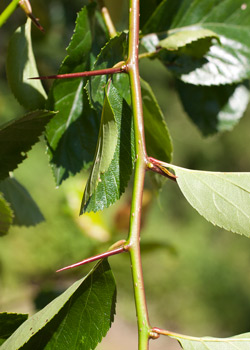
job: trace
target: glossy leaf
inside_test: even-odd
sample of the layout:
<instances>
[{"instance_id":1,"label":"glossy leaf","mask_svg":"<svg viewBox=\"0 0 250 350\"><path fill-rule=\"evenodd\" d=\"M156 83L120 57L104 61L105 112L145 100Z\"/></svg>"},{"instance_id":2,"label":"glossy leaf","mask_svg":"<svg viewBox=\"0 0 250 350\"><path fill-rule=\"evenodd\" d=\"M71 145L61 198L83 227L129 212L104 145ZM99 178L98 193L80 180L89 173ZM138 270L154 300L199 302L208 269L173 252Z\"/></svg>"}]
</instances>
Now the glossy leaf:
<instances>
[{"instance_id":1,"label":"glossy leaf","mask_svg":"<svg viewBox=\"0 0 250 350\"><path fill-rule=\"evenodd\" d=\"M24 350L53 350L57 349L64 350L68 350L74 348L80 350L90 350L95 348L108 331L113 321L115 312L116 288L114 278L109 266L108 262L105 260L97 264L93 270L84 278L76 282L63 293L44 308L30 318L18 328L16 332L2 345L1 350L15 350L21 348Z\"/></svg>"},{"instance_id":2,"label":"glossy leaf","mask_svg":"<svg viewBox=\"0 0 250 350\"><path fill-rule=\"evenodd\" d=\"M0 194L0 236L6 235L12 223L13 219L13 213L8 202L5 199L1 193Z\"/></svg>"},{"instance_id":3,"label":"glossy leaf","mask_svg":"<svg viewBox=\"0 0 250 350\"><path fill-rule=\"evenodd\" d=\"M31 112L21 118L13 120L10 122L1 126L0 131L0 180L1 180L9 176L9 172L14 170L27 156L26 154L31 148L39 139L44 130L46 125L55 113L49 111L40 110Z\"/></svg>"},{"instance_id":4,"label":"glossy leaf","mask_svg":"<svg viewBox=\"0 0 250 350\"><path fill-rule=\"evenodd\" d=\"M100 179L97 187L92 196L89 191L89 184L87 184L82 202L81 213L86 212L102 210L106 207L108 207L120 198L127 185L132 172L135 157L134 142L134 133L131 109L126 102L120 95L117 90L111 82L109 90L108 99L116 121L118 132L118 138L114 156L107 171L100 175Z\"/></svg>"},{"instance_id":5,"label":"glossy leaf","mask_svg":"<svg viewBox=\"0 0 250 350\"><path fill-rule=\"evenodd\" d=\"M209 47L211 44L211 39L218 39L218 37L215 33L210 30L200 28L202 29L194 30L183 30L175 33L160 41L159 40L159 45L160 47L170 51L174 51L191 43L197 41L201 39L208 39L209 43Z\"/></svg>"},{"instance_id":6,"label":"glossy leaf","mask_svg":"<svg viewBox=\"0 0 250 350\"><path fill-rule=\"evenodd\" d=\"M231 130L239 121L243 115L249 102L249 84L245 83L232 85L204 87L205 86L197 86L177 81L177 88L184 108L188 115L198 127L205 136L218 132ZM196 102L194 104L194 98Z\"/></svg>"},{"instance_id":7,"label":"glossy leaf","mask_svg":"<svg viewBox=\"0 0 250 350\"><path fill-rule=\"evenodd\" d=\"M44 108L47 96L40 80L31 80L28 78L40 76L37 69L32 47L31 36L31 20L28 18L26 24L18 28L11 38L9 44L7 55L7 61L6 68L8 81L12 91L19 103L29 110L35 109Z\"/></svg>"},{"instance_id":8,"label":"glossy leaf","mask_svg":"<svg viewBox=\"0 0 250 350\"><path fill-rule=\"evenodd\" d=\"M170 162L172 158L172 154L173 150L172 143L166 123L163 114L151 88L148 83L141 79L141 86L143 106L144 122L146 143L147 151L149 155L155 158L166 162Z\"/></svg>"},{"instance_id":9,"label":"glossy leaf","mask_svg":"<svg viewBox=\"0 0 250 350\"><path fill-rule=\"evenodd\" d=\"M159 41L171 36L183 31L197 31L208 30L214 32L218 36L219 40L215 40L202 57L194 51L201 49L196 45L191 51L187 44L187 49L182 52L167 52L159 57L175 75L185 82L197 85L217 85L237 83L250 77L250 35L249 30L250 0L245 1L244 4L239 0L216 0L186 1L176 2L173 9L173 4L168 0L163 0L142 30L146 33L153 32L162 32L166 31L165 34L161 33L158 43L154 36L154 41L155 49L159 48ZM172 20L166 19L166 22L162 16L170 11L172 14ZM145 41L150 40L146 36ZM158 51L154 54L158 55Z\"/></svg>"},{"instance_id":10,"label":"glossy leaf","mask_svg":"<svg viewBox=\"0 0 250 350\"><path fill-rule=\"evenodd\" d=\"M174 169L180 189L190 204L203 216L212 223L227 230L250 237L250 173L226 173L191 170L171 165L170 168Z\"/></svg>"},{"instance_id":11,"label":"glossy leaf","mask_svg":"<svg viewBox=\"0 0 250 350\"><path fill-rule=\"evenodd\" d=\"M178 340L184 350L241 350L248 350L250 346L250 333L243 334L228 338L223 338L201 337L202 338L194 337L183 336L173 335L169 335L174 339Z\"/></svg>"},{"instance_id":12,"label":"glossy leaf","mask_svg":"<svg viewBox=\"0 0 250 350\"><path fill-rule=\"evenodd\" d=\"M23 314L9 313L3 312L5 313L0 313L0 344L4 342L8 337L12 335L17 328L24 322L27 320L28 316L27 314Z\"/></svg>"},{"instance_id":13,"label":"glossy leaf","mask_svg":"<svg viewBox=\"0 0 250 350\"><path fill-rule=\"evenodd\" d=\"M45 220L40 210L35 202L25 187L20 184L15 178L11 177L4 180L0 182L0 190L3 194L5 199L7 200L10 205L14 215L13 224L21 226L33 226Z\"/></svg>"},{"instance_id":14,"label":"glossy leaf","mask_svg":"<svg viewBox=\"0 0 250 350\"><path fill-rule=\"evenodd\" d=\"M75 78L73 79L55 80L49 95L48 107L51 109L60 111L47 128L47 138L49 149L49 155L57 185L70 176L89 166L94 156L99 126L99 118L94 110L91 106L85 87L87 78ZM83 8L77 17L75 31L67 50L68 55L64 60L59 70L59 74L72 73L90 70L92 66L92 62L97 54L105 43L105 35L101 30L96 14L96 5L93 3L88 6Z\"/></svg>"}]
</instances>

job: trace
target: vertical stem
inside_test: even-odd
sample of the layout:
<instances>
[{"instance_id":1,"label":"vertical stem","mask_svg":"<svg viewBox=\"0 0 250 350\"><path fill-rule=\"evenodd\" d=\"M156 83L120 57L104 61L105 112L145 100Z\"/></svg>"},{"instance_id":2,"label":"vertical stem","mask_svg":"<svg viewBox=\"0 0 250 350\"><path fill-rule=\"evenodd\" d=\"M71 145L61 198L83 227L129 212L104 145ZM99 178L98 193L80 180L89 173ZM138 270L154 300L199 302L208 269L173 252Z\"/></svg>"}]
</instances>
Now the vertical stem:
<instances>
[{"instance_id":1,"label":"vertical stem","mask_svg":"<svg viewBox=\"0 0 250 350\"><path fill-rule=\"evenodd\" d=\"M129 17L129 49L127 65L130 81L132 101L135 135L136 161L135 166L135 172L133 192L130 219L130 230L128 240L132 271L137 318L138 330L138 350L147 350L151 330L148 317L148 313L145 295L141 261L140 246L140 231L141 215L142 199L144 183L147 154L146 152L144 132L143 113L140 82L138 58L139 36L139 0L130 0Z\"/></svg>"}]
</instances>

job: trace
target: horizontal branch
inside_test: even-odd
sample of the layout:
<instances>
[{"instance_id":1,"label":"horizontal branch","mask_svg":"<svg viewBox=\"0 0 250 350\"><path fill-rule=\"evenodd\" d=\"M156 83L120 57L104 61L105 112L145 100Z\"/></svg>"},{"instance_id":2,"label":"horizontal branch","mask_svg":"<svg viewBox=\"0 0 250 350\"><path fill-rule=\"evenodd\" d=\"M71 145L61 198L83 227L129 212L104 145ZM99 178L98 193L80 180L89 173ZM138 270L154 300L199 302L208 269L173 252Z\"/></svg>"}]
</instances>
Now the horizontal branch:
<instances>
[{"instance_id":1,"label":"horizontal branch","mask_svg":"<svg viewBox=\"0 0 250 350\"><path fill-rule=\"evenodd\" d=\"M92 76L103 75L107 75L120 73L124 73L127 71L127 67L126 65L122 65L124 66L109 68L97 70L89 71L74 73L63 74L47 76L35 77L29 78L32 79L39 79L43 80L50 79L62 79L75 78Z\"/></svg>"},{"instance_id":2,"label":"horizontal branch","mask_svg":"<svg viewBox=\"0 0 250 350\"><path fill-rule=\"evenodd\" d=\"M106 258L110 256L119 254L127 251L127 250L126 246L121 246L122 247L102 253L89 258L83 260L74 264L67 266L56 271L56 272L60 272L66 270L76 267L84 265L88 263L96 261L101 259Z\"/></svg>"}]
</instances>

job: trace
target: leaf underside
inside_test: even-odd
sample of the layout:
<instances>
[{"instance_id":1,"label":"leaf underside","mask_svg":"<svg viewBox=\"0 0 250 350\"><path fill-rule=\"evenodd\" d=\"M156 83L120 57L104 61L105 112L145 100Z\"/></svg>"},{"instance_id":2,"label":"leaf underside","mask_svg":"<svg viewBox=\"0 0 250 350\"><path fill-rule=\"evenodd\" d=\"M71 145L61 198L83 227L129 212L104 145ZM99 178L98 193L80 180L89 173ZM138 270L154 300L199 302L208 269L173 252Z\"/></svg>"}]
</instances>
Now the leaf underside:
<instances>
[{"instance_id":1,"label":"leaf underside","mask_svg":"<svg viewBox=\"0 0 250 350\"><path fill-rule=\"evenodd\" d=\"M212 223L227 230L250 237L250 173L231 173L211 172L192 170L186 169L171 165L170 167L174 170L177 177L177 182L182 192L190 204L203 216Z\"/></svg>"},{"instance_id":2,"label":"leaf underside","mask_svg":"<svg viewBox=\"0 0 250 350\"><path fill-rule=\"evenodd\" d=\"M178 340L181 346L185 350L248 350L250 346L250 333L243 334L228 338L220 338L204 337L200 338L170 335L174 339Z\"/></svg>"},{"instance_id":3,"label":"leaf underside","mask_svg":"<svg viewBox=\"0 0 250 350\"><path fill-rule=\"evenodd\" d=\"M108 331L113 321L115 312L116 290L115 282L107 260L98 263L90 273L82 279L76 282L61 295L55 299L43 309L30 318L18 328L14 334L2 345L1 350L16 350L22 348L22 350L57 350L68 350L74 348L80 350L90 350L95 348Z\"/></svg>"}]
</instances>

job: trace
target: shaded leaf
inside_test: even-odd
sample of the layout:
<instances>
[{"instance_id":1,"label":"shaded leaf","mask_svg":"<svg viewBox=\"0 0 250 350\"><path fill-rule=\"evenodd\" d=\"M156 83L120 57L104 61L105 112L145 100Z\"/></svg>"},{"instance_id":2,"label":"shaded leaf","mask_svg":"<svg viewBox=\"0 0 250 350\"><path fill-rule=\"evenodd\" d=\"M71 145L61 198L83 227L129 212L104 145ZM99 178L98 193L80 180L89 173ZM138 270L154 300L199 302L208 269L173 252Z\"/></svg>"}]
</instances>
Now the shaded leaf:
<instances>
[{"instance_id":1,"label":"shaded leaf","mask_svg":"<svg viewBox=\"0 0 250 350\"><path fill-rule=\"evenodd\" d=\"M85 204L93 194L100 180L100 176L107 171L111 162L113 158L117 143L118 133L116 123L116 119L115 114L121 111L114 111L110 104L110 100L116 99L116 92L112 86L108 86L106 92L106 96L103 107L101 121L94 162L91 171L86 187L85 192L86 197Z\"/></svg>"},{"instance_id":2,"label":"shaded leaf","mask_svg":"<svg viewBox=\"0 0 250 350\"><path fill-rule=\"evenodd\" d=\"M0 131L0 181L8 176L10 171L13 171L26 157L26 152L28 152L35 143L39 140L39 136L43 133L46 125L55 113L53 112L42 110L31 112L21 118L13 120L1 126Z\"/></svg>"},{"instance_id":3,"label":"shaded leaf","mask_svg":"<svg viewBox=\"0 0 250 350\"><path fill-rule=\"evenodd\" d=\"M147 151L149 155L155 158L166 162L170 162L172 158L172 154L173 150L172 143L170 136L163 114L151 88L148 83L141 79L141 86L143 106L144 122Z\"/></svg>"},{"instance_id":4,"label":"shaded leaf","mask_svg":"<svg viewBox=\"0 0 250 350\"><path fill-rule=\"evenodd\" d=\"M14 225L25 226L30 226L35 225L45 220L37 205L29 193L15 178L11 177L4 180L0 182L0 191L4 194L4 198L10 203L11 208L13 211L14 216L13 223Z\"/></svg>"},{"instance_id":5,"label":"shaded leaf","mask_svg":"<svg viewBox=\"0 0 250 350\"><path fill-rule=\"evenodd\" d=\"M217 132L231 130L238 122L243 115L249 102L249 86L248 82L240 84L220 86L213 86L207 87L188 84L178 81L177 84L177 88L183 105L185 110L189 116L202 132L206 136ZM194 98L198 102L194 104Z\"/></svg>"},{"instance_id":6,"label":"shaded leaf","mask_svg":"<svg viewBox=\"0 0 250 350\"><path fill-rule=\"evenodd\" d=\"M94 110L91 106L89 100L85 87L87 80L86 78L76 78L72 79L55 80L49 95L48 107L52 109L60 111L47 128L47 138L49 149L49 155L57 185L58 185L69 176L75 174L84 168L88 167L94 156L99 126L99 118ZM77 17L75 31L67 50L68 55L64 60L59 70L59 74L72 73L90 70L97 54L105 43L106 39L105 35L100 27L100 20L97 16L96 9L96 5L93 3L88 6L83 8Z\"/></svg>"},{"instance_id":7,"label":"shaded leaf","mask_svg":"<svg viewBox=\"0 0 250 350\"><path fill-rule=\"evenodd\" d=\"M178 340L184 350L237 350L248 350L250 345L250 333L243 334L228 338L220 338L204 337L200 338L196 337L191 337L179 335L171 335L169 336L177 340Z\"/></svg>"},{"instance_id":8,"label":"shaded leaf","mask_svg":"<svg viewBox=\"0 0 250 350\"><path fill-rule=\"evenodd\" d=\"M177 251L175 246L173 244L162 241L161 242L151 241L142 241L141 244L141 252L144 253L150 253L156 250L165 250L173 255L177 255Z\"/></svg>"},{"instance_id":9,"label":"shaded leaf","mask_svg":"<svg viewBox=\"0 0 250 350\"><path fill-rule=\"evenodd\" d=\"M112 68L116 64L121 61L125 59L127 55L127 35L124 33L118 33L114 38L110 39L108 43L103 47L94 65L95 70L108 68ZM89 87L90 95L93 105L99 114L101 116L103 103L105 95L104 90L110 76L104 75L99 76L91 77ZM121 78L122 82L125 80L123 80L124 72L119 74L115 74L112 78L114 83ZM129 87L124 91L130 91ZM119 91L121 96L124 95ZM115 87L119 88L118 86Z\"/></svg>"},{"instance_id":10,"label":"shaded leaf","mask_svg":"<svg viewBox=\"0 0 250 350\"><path fill-rule=\"evenodd\" d=\"M40 80L31 80L28 78L40 76L37 69L32 47L31 36L31 21L28 17L26 24L18 28L12 36L10 40L7 55L6 68L8 81L12 91L19 103L29 110L35 109L44 108L45 103L47 96Z\"/></svg>"},{"instance_id":11,"label":"shaded leaf","mask_svg":"<svg viewBox=\"0 0 250 350\"><path fill-rule=\"evenodd\" d=\"M16 332L2 345L1 350L15 350L21 348L24 350L56 350L54 349L67 350L74 348L80 350L87 350L94 349L96 346L106 334L110 327L114 317L115 311L116 289L114 278L106 259L97 264L91 272L84 278L76 282L61 295L55 299L43 309L30 318L18 328Z\"/></svg>"},{"instance_id":12,"label":"shaded leaf","mask_svg":"<svg viewBox=\"0 0 250 350\"><path fill-rule=\"evenodd\" d=\"M6 235L12 223L13 219L13 213L8 202L5 200L1 193L0 194L0 236Z\"/></svg>"},{"instance_id":13,"label":"shaded leaf","mask_svg":"<svg viewBox=\"0 0 250 350\"><path fill-rule=\"evenodd\" d=\"M202 29L194 30L183 30L175 33L162 40L159 41L159 46L167 50L174 51L178 50L178 49L187 45L193 42L198 41L201 39L207 39L210 47L211 43L211 39L216 39L219 37L213 31L206 29L200 28Z\"/></svg>"},{"instance_id":14,"label":"shaded leaf","mask_svg":"<svg viewBox=\"0 0 250 350\"><path fill-rule=\"evenodd\" d=\"M168 0L163 0L149 20L143 29L145 34L151 32L165 32L160 35L159 41L184 30L191 31L209 30L213 32L218 36L219 40L214 40L208 51L204 52L204 56L197 55L196 50L200 50L198 45L189 50L174 54L166 51L164 55L160 55L160 58L175 75L185 82L198 85L217 85L237 83L250 77L250 35L249 30L250 0L245 1L244 4L239 0L216 0L186 1L176 2L172 16L172 21L167 18L166 22L162 16L173 9L173 4ZM154 38L155 49L159 45L155 37ZM155 52L156 56L159 52Z\"/></svg>"},{"instance_id":15,"label":"shaded leaf","mask_svg":"<svg viewBox=\"0 0 250 350\"><path fill-rule=\"evenodd\" d=\"M117 90L111 82L108 94L108 100L117 124L118 136L117 143L114 156L107 171L101 175L97 188L92 195L89 192L89 185L87 184L84 195L81 208L81 213L86 212L102 210L117 201L125 190L132 172L135 157L134 142L134 133L132 115L131 109L126 102L120 95Z\"/></svg>"},{"instance_id":16,"label":"shaded leaf","mask_svg":"<svg viewBox=\"0 0 250 350\"><path fill-rule=\"evenodd\" d=\"M27 320L28 316L27 314L8 313L4 312L5 313L0 313L0 342L1 340L5 341L5 339L6 339L14 333L14 332L23 322Z\"/></svg>"},{"instance_id":17,"label":"shaded leaf","mask_svg":"<svg viewBox=\"0 0 250 350\"><path fill-rule=\"evenodd\" d=\"M170 168L174 169L180 189L190 204L203 216L212 223L227 230L250 237L250 173L232 173L212 172L192 170L178 167L173 165L169 165Z\"/></svg>"}]
</instances>

